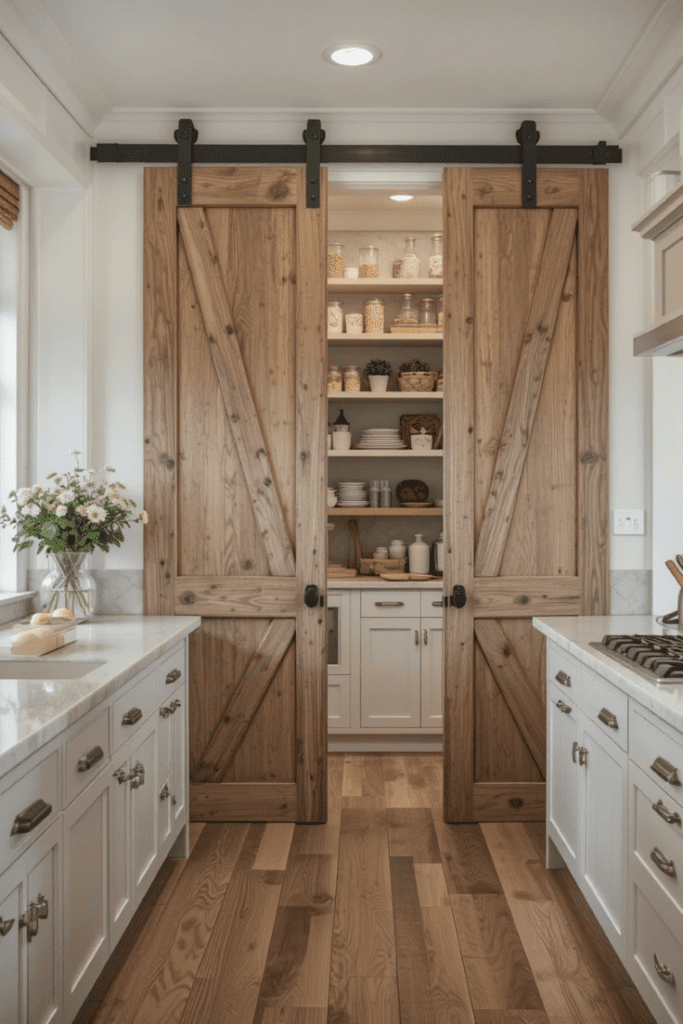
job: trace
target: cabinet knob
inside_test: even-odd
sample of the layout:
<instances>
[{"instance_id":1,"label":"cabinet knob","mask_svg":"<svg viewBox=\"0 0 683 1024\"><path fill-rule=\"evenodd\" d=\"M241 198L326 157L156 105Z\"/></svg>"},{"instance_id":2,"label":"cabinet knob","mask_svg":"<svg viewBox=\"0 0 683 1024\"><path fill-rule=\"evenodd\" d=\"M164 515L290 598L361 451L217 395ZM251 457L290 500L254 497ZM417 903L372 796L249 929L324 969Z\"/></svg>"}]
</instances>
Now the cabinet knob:
<instances>
[{"instance_id":1,"label":"cabinet knob","mask_svg":"<svg viewBox=\"0 0 683 1024\"><path fill-rule=\"evenodd\" d=\"M167 783L165 783L160 793L159 798L162 801L166 800L170 795L170 791Z\"/></svg>"},{"instance_id":2,"label":"cabinet knob","mask_svg":"<svg viewBox=\"0 0 683 1024\"><path fill-rule=\"evenodd\" d=\"M129 777L131 782L131 788L138 788L144 784L145 780L145 770L140 761L137 760Z\"/></svg>"},{"instance_id":3,"label":"cabinet knob","mask_svg":"<svg viewBox=\"0 0 683 1024\"><path fill-rule=\"evenodd\" d=\"M424 631L423 637L424 645L428 645L428 631L426 628Z\"/></svg>"},{"instance_id":4,"label":"cabinet knob","mask_svg":"<svg viewBox=\"0 0 683 1024\"><path fill-rule=\"evenodd\" d=\"M19 927L26 927L27 931L27 942L31 942L33 937L37 936L39 929L39 919L48 919L49 909L49 904L46 898L39 893L37 901L31 901L25 914L21 915L19 922Z\"/></svg>"},{"instance_id":5,"label":"cabinet knob","mask_svg":"<svg viewBox=\"0 0 683 1024\"><path fill-rule=\"evenodd\" d=\"M0 937L5 937L9 932L14 924L15 920L14 918L9 919L5 920L0 916Z\"/></svg>"},{"instance_id":6,"label":"cabinet knob","mask_svg":"<svg viewBox=\"0 0 683 1024\"><path fill-rule=\"evenodd\" d=\"M170 716L173 712L170 706L162 706L159 710L160 716L166 718Z\"/></svg>"},{"instance_id":7,"label":"cabinet knob","mask_svg":"<svg viewBox=\"0 0 683 1024\"><path fill-rule=\"evenodd\" d=\"M561 712L567 714L571 713L572 708L564 703L562 700L557 700L556 705Z\"/></svg>"},{"instance_id":8,"label":"cabinet knob","mask_svg":"<svg viewBox=\"0 0 683 1024\"><path fill-rule=\"evenodd\" d=\"M669 968L665 965L661 964L656 954L653 954L654 960L655 968L659 977L667 983L675 987L675 977Z\"/></svg>"},{"instance_id":9,"label":"cabinet knob","mask_svg":"<svg viewBox=\"0 0 683 1024\"><path fill-rule=\"evenodd\" d=\"M671 877L676 877L676 872L674 862L666 858L662 851L655 847L651 852L650 857L660 871Z\"/></svg>"},{"instance_id":10,"label":"cabinet knob","mask_svg":"<svg viewBox=\"0 0 683 1024\"><path fill-rule=\"evenodd\" d=\"M556 681L563 685L567 687L571 687L571 677L562 671L558 671L555 677Z\"/></svg>"},{"instance_id":11,"label":"cabinet knob","mask_svg":"<svg viewBox=\"0 0 683 1024\"><path fill-rule=\"evenodd\" d=\"M80 758L77 763L77 772L84 772L88 770L98 762L103 759L104 755L103 749L98 745Z\"/></svg>"},{"instance_id":12,"label":"cabinet knob","mask_svg":"<svg viewBox=\"0 0 683 1024\"><path fill-rule=\"evenodd\" d=\"M681 817L677 812L670 812L663 803L664 802L660 799L657 803L652 805L653 810L663 818L667 823L680 825L682 824Z\"/></svg>"},{"instance_id":13,"label":"cabinet knob","mask_svg":"<svg viewBox=\"0 0 683 1024\"><path fill-rule=\"evenodd\" d=\"M181 707L181 702L179 699L175 699L171 702L170 707L173 714L176 710Z\"/></svg>"},{"instance_id":14,"label":"cabinet knob","mask_svg":"<svg viewBox=\"0 0 683 1024\"><path fill-rule=\"evenodd\" d=\"M165 684L171 684L180 678L182 673L179 669L174 669L168 673L165 680Z\"/></svg>"},{"instance_id":15,"label":"cabinet knob","mask_svg":"<svg viewBox=\"0 0 683 1024\"><path fill-rule=\"evenodd\" d=\"M572 745L572 761L576 764L576 754L580 747L579 743L575 740Z\"/></svg>"},{"instance_id":16,"label":"cabinet knob","mask_svg":"<svg viewBox=\"0 0 683 1024\"><path fill-rule=\"evenodd\" d=\"M587 765L587 757L588 751L586 747L580 746L579 749L579 765Z\"/></svg>"}]
</instances>

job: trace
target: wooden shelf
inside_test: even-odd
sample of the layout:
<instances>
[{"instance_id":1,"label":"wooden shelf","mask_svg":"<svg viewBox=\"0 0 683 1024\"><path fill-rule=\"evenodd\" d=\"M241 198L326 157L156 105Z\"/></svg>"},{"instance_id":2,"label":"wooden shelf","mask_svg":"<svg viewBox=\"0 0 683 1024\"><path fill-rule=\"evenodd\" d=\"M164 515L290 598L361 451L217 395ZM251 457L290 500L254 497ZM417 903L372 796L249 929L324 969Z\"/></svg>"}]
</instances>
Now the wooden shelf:
<instances>
[{"instance_id":1,"label":"wooden shelf","mask_svg":"<svg viewBox=\"0 0 683 1024\"><path fill-rule=\"evenodd\" d=\"M443 332L433 332L413 333L393 333L334 334L328 335L328 345L336 347L360 347L368 347L380 343L384 346L397 346L424 347L442 344L443 340Z\"/></svg>"},{"instance_id":2,"label":"wooden shelf","mask_svg":"<svg viewBox=\"0 0 683 1024\"><path fill-rule=\"evenodd\" d=\"M394 449L386 450L382 449L368 450L361 450L354 449L342 451L328 450L328 456L333 457L374 458L379 457L384 458L388 457L397 458L437 458L443 456L443 450L429 450L420 452L412 450Z\"/></svg>"},{"instance_id":3,"label":"wooden shelf","mask_svg":"<svg viewBox=\"0 0 683 1024\"><path fill-rule=\"evenodd\" d=\"M443 291L443 278L384 278L378 277L376 278L356 278L352 279L340 278L328 279L328 293L347 293L364 294L385 293L402 293L424 294Z\"/></svg>"},{"instance_id":4,"label":"wooden shelf","mask_svg":"<svg viewBox=\"0 0 683 1024\"><path fill-rule=\"evenodd\" d=\"M443 516L443 507L432 507L420 509L414 509L398 506L389 508L328 508L327 513L329 517L341 517L345 516L358 517L396 517L419 516Z\"/></svg>"},{"instance_id":5,"label":"wooden shelf","mask_svg":"<svg viewBox=\"0 0 683 1024\"><path fill-rule=\"evenodd\" d=\"M348 402L380 401L381 402L401 400L443 401L443 392L342 392L328 393L328 400Z\"/></svg>"}]
</instances>

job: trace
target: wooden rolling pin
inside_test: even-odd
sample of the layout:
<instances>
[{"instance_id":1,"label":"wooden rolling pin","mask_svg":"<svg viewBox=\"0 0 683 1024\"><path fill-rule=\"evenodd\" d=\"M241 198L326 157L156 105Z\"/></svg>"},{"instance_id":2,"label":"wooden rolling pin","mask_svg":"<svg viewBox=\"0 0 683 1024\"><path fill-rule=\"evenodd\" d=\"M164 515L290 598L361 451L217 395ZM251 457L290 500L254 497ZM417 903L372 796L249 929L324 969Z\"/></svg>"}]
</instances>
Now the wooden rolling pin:
<instances>
[{"instance_id":1,"label":"wooden rolling pin","mask_svg":"<svg viewBox=\"0 0 683 1024\"><path fill-rule=\"evenodd\" d=\"M679 568L673 560L667 560L665 564L678 584L679 586L683 587L683 574Z\"/></svg>"}]
</instances>

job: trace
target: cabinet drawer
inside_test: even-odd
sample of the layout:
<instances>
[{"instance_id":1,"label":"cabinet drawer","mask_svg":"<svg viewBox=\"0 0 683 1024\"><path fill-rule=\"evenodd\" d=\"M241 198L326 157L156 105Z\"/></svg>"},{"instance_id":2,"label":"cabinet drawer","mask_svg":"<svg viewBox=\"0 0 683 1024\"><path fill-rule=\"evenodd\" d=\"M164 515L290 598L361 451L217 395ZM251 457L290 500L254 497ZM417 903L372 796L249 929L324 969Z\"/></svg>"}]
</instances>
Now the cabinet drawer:
<instances>
[{"instance_id":1,"label":"cabinet drawer","mask_svg":"<svg viewBox=\"0 0 683 1024\"><path fill-rule=\"evenodd\" d=\"M570 693L575 703L579 703L580 685L582 672L580 664L570 655L552 643L547 644L547 679L557 683L563 689Z\"/></svg>"},{"instance_id":2,"label":"cabinet drawer","mask_svg":"<svg viewBox=\"0 0 683 1024\"><path fill-rule=\"evenodd\" d=\"M632 704L630 750L630 757L647 776L655 782L667 794L667 798L676 801L679 805L683 805L683 744L663 728L660 728L644 716L636 705ZM668 774L674 770L670 781L663 777Z\"/></svg>"},{"instance_id":3,"label":"cabinet drawer","mask_svg":"<svg viewBox=\"0 0 683 1024\"><path fill-rule=\"evenodd\" d=\"M406 616L413 617L420 617L420 601L421 595L419 591L392 590L366 591L361 593L361 614L363 618L374 617L380 617L393 618Z\"/></svg>"},{"instance_id":4,"label":"cabinet drawer","mask_svg":"<svg viewBox=\"0 0 683 1024\"><path fill-rule=\"evenodd\" d=\"M548 684L547 691L548 698L561 712L563 705L571 708L571 712L564 712L569 715L573 721L577 722L577 706L574 699L575 693L568 693L564 687L556 683L552 682Z\"/></svg>"},{"instance_id":5,"label":"cabinet drawer","mask_svg":"<svg viewBox=\"0 0 683 1024\"><path fill-rule=\"evenodd\" d=\"M351 689L350 676L334 676L328 679L327 693L328 697L328 728L343 728L347 729L351 727L350 701Z\"/></svg>"},{"instance_id":6,"label":"cabinet drawer","mask_svg":"<svg viewBox=\"0 0 683 1024\"><path fill-rule=\"evenodd\" d=\"M112 735L113 733L112 750L116 750L143 724L149 720L150 716L157 708L160 702L158 681L159 677L158 668L151 671L115 702L112 708L113 722Z\"/></svg>"},{"instance_id":7,"label":"cabinet drawer","mask_svg":"<svg viewBox=\"0 0 683 1024\"><path fill-rule=\"evenodd\" d=\"M61 750L58 749L7 790L0 798L0 864L5 868L54 820L61 809L61 783L60 760ZM15 819L40 799L52 809L47 813L45 808L36 807L28 817L24 826L30 831L11 833ZM31 829L31 818L36 823Z\"/></svg>"},{"instance_id":8,"label":"cabinet drawer","mask_svg":"<svg viewBox=\"0 0 683 1024\"><path fill-rule=\"evenodd\" d=\"M109 759L109 709L105 709L102 713L76 733L65 745L64 765L65 777L65 807L99 774Z\"/></svg>"},{"instance_id":9,"label":"cabinet drawer","mask_svg":"<svg viewBox=\"0 0 683 1024\"><path fill-rule=\"evenodd\" d=\"M422 617L437 617L443 615L443 604L444 596L442 592L435 590L421 591L421 613Z\"/></svg>"},{"instance_id":10,"label":"cabinet drawer","mask_svg":"<svg viewBox=\"0 0 683 1024\"><path fill-rule=\"evenodd\" d=\"M631 774L633 830L632 837L634 858L663 892L667 894L679 912L683 915L683 830L680 811L672 805L667 804L668 796L636 767L632 765ZM675 819L667 822L666 817Z\"/></svg>"},{"instance_id":11,"label":"cabinet drawer","mask_svg":"<svg viewBox=\"0 0 683 1024\"><path fill-rule=\"evenodd\" d=\"M624 750L628 749L628 697L606 680L590 670L584 668L581 683L581 705L587 717Z\"/></svg>"},{"instance_id":12,"label":"cabinet drawer","mask_svg":"<svg viewBox=\"0 0 683 1024\"><path fill-rule=\"evenodd\" d=\"M165 700L166 696L181 683L185 681L185 645L182 644L163 659L160 663L158 669L158 679L160 691L159 698L159 703Z\"/></svg>"},{"instance_id":13,"label":"cabinet drawer","mask_svg":"<svg viewBox=\"0 0 683 1024\"><path fill-rule=\"evenodd\" d=\"M634 896L634 938L633 943L634 957L651 987L676 1021L683 1022L683 948L679 940L671 929L658 914L639 887L635 886L633 890ZM675 930L681 935L681 925Z\"/></svg>"}]
</instances>

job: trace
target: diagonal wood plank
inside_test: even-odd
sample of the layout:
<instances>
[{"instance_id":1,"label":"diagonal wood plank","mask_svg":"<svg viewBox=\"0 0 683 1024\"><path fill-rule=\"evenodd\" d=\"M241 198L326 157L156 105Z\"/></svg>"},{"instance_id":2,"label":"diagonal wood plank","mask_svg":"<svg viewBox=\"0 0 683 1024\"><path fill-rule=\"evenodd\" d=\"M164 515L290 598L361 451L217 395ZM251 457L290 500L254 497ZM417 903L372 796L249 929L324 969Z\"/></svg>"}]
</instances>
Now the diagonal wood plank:
<instances>
[{"instance_id":1,"label":"diagonal wood plank","mask_svg":"<svg viewBox=\"0 0 683 1024\"><path fill-rule=\"evenodd\" d=\"M538 695L532 686L511 647L499 622L495 620L480 619L475 621L475 634L501 692L540 772L545 776L545 711Z\"/></svg>"},{"instance_id":2,"label":"diagonal wood plank","mask_svg":"<svg viewBox=\"0 0 683 1024\"><path fill-rule=\"evenodd\" d=\"M248 486L256 519L272 576L295 576L295 562L270 460L237 341L229 303L209 225L204 210L200 208L185 208L177 210L181 233L206 329L218 380L245 478Z\"/></svg>"},{"instance_id":3,"label":"diagonal wood plank","mask_svg":"<svg viewBox=\"0 0 683 1024\"><path fill-rule=\"evenodd\" d=\"M576 209L555 209L552 213L547 233L538 275L527 319L523 346L498 452L475 555L475 576L496 576L500 569L523 469L525 463L566 275L575 237L577 214Z\"/></svg>"},{"instance_id":4,"label":"diagonal wood plank","mask_svg":"<svg viewBox=\"0 0 683 1024\"><path fill-rule=\"evenodd\" d=\"M192 780L194 783L217 782L222 781L274 677L293 639L295 631L295 621L290 619L277 619L272 621L234 691L208 744Z\"/></svg>"}]
</instances>

